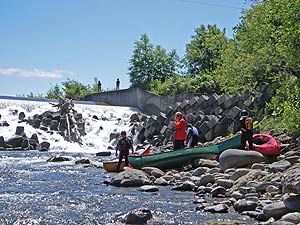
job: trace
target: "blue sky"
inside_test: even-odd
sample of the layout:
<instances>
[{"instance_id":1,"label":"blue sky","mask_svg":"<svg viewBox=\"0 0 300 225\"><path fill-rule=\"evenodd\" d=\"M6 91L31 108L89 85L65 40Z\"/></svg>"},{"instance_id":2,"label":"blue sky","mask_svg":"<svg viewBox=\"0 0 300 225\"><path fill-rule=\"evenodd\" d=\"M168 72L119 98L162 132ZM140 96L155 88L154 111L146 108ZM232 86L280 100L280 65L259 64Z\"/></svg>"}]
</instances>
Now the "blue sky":
<instances>
[{"instance_id":1,"label":"blue sky","mask_svg":"<svg viewBox=\"0 0 300 225\"><path fill-rule=\"evenodd\" d=\"M141 34L146 33L153 44L158 45L168 50L176 49L178 54L182 57L185 51L185 47L190 41L195 29L202 24L216 24L221 29L226 28L226 36L232 36L232 28L237 25L243 8L248 8L244 0L95 0L0 0L0 95L33 94L46 94L48 90L56 84L60 85L69 78L85 84L93 84L95 76L101 81L103 89L113 89L117 78L121 80L121 88L128 88L130 85L128 73L128 62L132 55L135 41L140 39Z\"/></svg>"}]
</instances>

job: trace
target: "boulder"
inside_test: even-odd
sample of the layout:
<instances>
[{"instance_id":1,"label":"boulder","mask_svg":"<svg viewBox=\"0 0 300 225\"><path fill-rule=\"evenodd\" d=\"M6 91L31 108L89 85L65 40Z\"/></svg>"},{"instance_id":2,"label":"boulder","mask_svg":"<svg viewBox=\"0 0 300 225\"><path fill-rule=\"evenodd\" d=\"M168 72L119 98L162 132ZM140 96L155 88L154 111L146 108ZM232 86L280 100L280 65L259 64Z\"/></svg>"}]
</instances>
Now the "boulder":
<instances>
[{"instance_id":1,"label":"boulder","mask_svg":"<svg viewBox=\"0 0 300 225\"><path fill-rule=\"evenodd\" d=\"M152 218L152 214L150 210L148 209L140 208L142 209L136 209L130 212L126 217L126 224L147 224L147 221L151 219Z\"/></svg>"},{"instance_id":2,"label":"boulder","mask_svg":"<svg viewBox=\"0 0 300 225\"><path fill-rule=\"evenodd\" d=\"M223 179L219 179L215 181L217 182L216 183L221 186L225 188L226 189L228 189L232 187L234 183L234 182L233 180Z\"/></svg>"},{"instance_id":3,"label":"boulder","mask_svg":"<svg viewBox=\"0 0 300 225\"><path fill-rule=\"evenodd\" d=\"M100 152L96 153L96 156L110 156L112 153L109 151L102 151L104 152Z\"/></svg>"},{"instance_id":4,"label":"boulder","mask_svg":"<svg viewBox=\"0 0 300 225\"><path fill-rule=\"evenodd\" d=\"M255 151L247 151L235 149L228 149L220 154L219 159L220 166L222 170L225 170L229 168L241 167L245 167L249 165L251 165L258 162L262 162L264 160L264 156L260 153Z\"/></svg>"},{"instance_id":5,"label":"boulder","mask_svg":"<svg viewBox=\"0 0 300 225\"><path fill-rule=\"evenodd\" d=\"M199 186L205 186L209 183L213 184L215 181L215 177L213 175L209 174L204 174L206 175L202 175L200 178L200 179L196 184Z\"/></svg>"},{"instance_id":6,"label":"boulder","mask_svg":"<svg viewBox=\"0 0 300 225\"><path fill-rule=\"evenodd\" d=\"M91 164L90 160L88 159L82 159L75 161L75 164Z\"/></svg>"},{"instance_id":7,"label":"boulder","mask_svg":"<svg viewBox=\"0 0 300 225\"><path fill-rule=\"evenodd\" d=\"M299 224L300 222L300 213L298 212L292 212L294 213L289 213L281 217L283 218L279 219L282 221L286 221L294 224Z\"/></svg>"},{"instance_id":8,"label":"boulder","mask_svg":"<svg viewBox=\"0 0 300 225\"><path fill-rule=\"evenodd\" d=\"M156 178L158 178L163 176L166 174L163 171L158 168L154 167L143 167L142 170L143 171L149 175L151 175L155 177Z\"/></svg>"},{"instance_id":9,"label":"boulder","mask_svg":"<svg viewBox=\"0 0 300 225\"><path fill-rule=\"evenodd\" d=\"M216 205L203 208L205 209L203 210L209 212L214 213L227 213L229 208L226 204L220 204Z\"/></svg>"},{"instance_id":10,"label":"boulder","mask_svg":"<svg viewBox=\"0 0 300 225\"><path fill-rule=\"evenodd\" d=\"M277 172L281 172L285 170L291 166L291 163L289 161L285 160L280 160L282 161L274 162L268 166L268 167L270 171L275 173Z\"/></svg>"},{"instance_id":11,"label":"boulder","mask_svg":"<svg viewBox=\"0 0 300 225\"><path fill-rule=\"evenodd\" d=\"M6 143L14 148L22 147L21 146L23 142L24 138L24 137L18 135L14 135L16 136L9 138L6 142Z\"/></svg>"},{"instance_id":12,"label":"boulder","mask_svg":"<svg viewBox=\"0 0 300 225\"><path fill-rule=\"evenodd\" d=\"M169 184L168 181L167 181L162 177L159 178L154 181L154 183L155 185L166 186Z\"/></svg>"},{"instance_id":13,"label":"boulder","mask_svg":"<svg viewBox=\"0 0 300 225\"><path fill-rule=\"evenodd\" d=\"M297 163L295 164L286 170L284 172L281 177L282 192L285 193L293 193L300 194L300 172L299 167L300 169L300 163Z\"/></svg>"},{"instance_id":14,"label":"boulder","mask_svg":"<svg viewBox=\"0 0 300 225\"><path fill-rule=\"evenodd\" d=\"M241 199L237 201L234 205L235 210L239 212L240 213L246 211L255 211L256 207L257 207L257 203L252 201L248 201L245 199Z\"/></svg>"},{"instance_id":15,"label":"boulder","mask_svg":"<svg viewBox=\"0 0 300 225\"><path fill-rule=\"evenodd\" d=\"M189 181L185 181L185 182L171 189L173 190L188 191L193 191L195 187L195 184L193 182Z\"/></svg>"},{"instance_id":16,"label":"boulder","mask_svg":"<svg viewBox=\"0 0 300 225\"><path fill-rule=\"evenodd\" d=\"M284 204L290 211L295 212L300 212L300 196L299 194L297 195L291 195L284 198Z\"/></svg>"},{"instance_id":17,"label":"boulder","mask_svg":"<svg viewBox=\"0 0 300 225\"><path fill-rule=\"evenodd\" d=\"M132 187L139 187L145 185L150 184L150 182L149 178L146 173L143 172L143 171L126 167L125 170L119 173L112 178L110 184L113 186Z\"/></svg>"},{"instance_id":18,"label":"boulder","mask_svg":"<svg viewBox=\"0 0 300 225\"><path fill-rule=\"evenodd\" d=\"M263 207L263 212L266 218L268 219L272 217L276 219L279 219L284 215L290 212L285 206L283 202L280 201L272 204L268 204Z\"/></svg>"},{"instance_id":19,"label":"boulder","mask_svg":"<svg viewBox=\"0 0 300 225\"><path fill-rule=\"evenodd\" d=\"M49 162L59 162L70 161L71 159L66 157L60 156L55 156L50 158L46 161Z\"/></svg>"}]
</instances>

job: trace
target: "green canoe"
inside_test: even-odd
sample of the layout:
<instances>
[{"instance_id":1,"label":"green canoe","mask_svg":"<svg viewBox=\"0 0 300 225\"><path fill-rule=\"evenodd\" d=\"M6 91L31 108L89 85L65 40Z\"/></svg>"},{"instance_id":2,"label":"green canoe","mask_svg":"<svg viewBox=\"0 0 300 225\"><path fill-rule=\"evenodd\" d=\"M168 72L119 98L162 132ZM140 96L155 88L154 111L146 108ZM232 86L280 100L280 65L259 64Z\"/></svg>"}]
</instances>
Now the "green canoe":
<instances>
[{"instance_id":1,"label":"green canoe","mask_svg":"<svg viewBox=\"0 0 300 225\"><path fill-rule=\"evenodd\" d=\"M220 151L220 153L225 150L228 149L239 149L241 146L241 134L238 134L228 139L216 144L218 147ZM257 134L259 133L259 129L258 128L254 128L253 130L253 134Z\"/></svg>"},{"instance_id":2,"label":"green canoe","mask_svg":"<svg viewBox=\"0 0 300 225\"><path fill-rule=\"evenodd\" d=\"M129 162L133 168L140 169L144 167L149 167L147 166L156 167L162 169L166 169L177 168L183 166L187 164L194 159L201 158L208 159L216 156L220 152L219 148L215 145L210 145L212 146L205 147L180 149L178 150L161 153L142 156L129 156Z\"/></svg>"}]
</instances>

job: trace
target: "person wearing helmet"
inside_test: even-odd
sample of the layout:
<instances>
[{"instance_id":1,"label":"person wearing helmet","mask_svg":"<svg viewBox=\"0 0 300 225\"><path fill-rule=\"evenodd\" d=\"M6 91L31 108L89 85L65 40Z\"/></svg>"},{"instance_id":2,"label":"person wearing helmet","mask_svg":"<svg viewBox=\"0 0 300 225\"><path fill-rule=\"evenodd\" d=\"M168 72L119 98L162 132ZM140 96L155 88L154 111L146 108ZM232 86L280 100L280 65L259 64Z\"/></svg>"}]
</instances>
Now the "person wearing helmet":
<instances>
[{"instance_id":1,"label":"person wearing helmet","mask_svg":"<svg viewBox=\"0 0 300 225\"><path fill-rule=\"evenodd\" d=\"M246 146L246 141L248 141L249 146L249 150L253 150L253 138L252 140L253 132L253 121L251 117L249 115L248 111L244 110L242 110L240 114L241 114L240 120L241 134L241 149L243 149L244 150Z\"/></svg>"},{"instance_id":2,"label":"person wearing helmet","mask_svg":"<svg viewBox=\"0 0 300 225\"><path fill-rule=\"evenodd\" d=\"M133 154L133 151L134 153L133 146L131 139L128 138L125 131L122 131L121 133L121 137L118 139L116 147L116 158L118 155L118 150L119 152L119 160L117 166L117 171L119 171L120 166L122 162L123 156L125 159L125 166L128 166L128 160L129 150L131 149Z\"/></svg>"},{"instance_id":3,"label":"person wearing helmet","mask_svg":"<svg viewBox=\"0 0 300 225\"><path fill-rule=\"evenodd\" d=\"M174 125L175 129L174 138L174 145L173 149L180 149L185 147L184 143L186 139L186 121L184 117L180 112L176 112L175 115L175 121Z\"/></svg>"}]
</instances>

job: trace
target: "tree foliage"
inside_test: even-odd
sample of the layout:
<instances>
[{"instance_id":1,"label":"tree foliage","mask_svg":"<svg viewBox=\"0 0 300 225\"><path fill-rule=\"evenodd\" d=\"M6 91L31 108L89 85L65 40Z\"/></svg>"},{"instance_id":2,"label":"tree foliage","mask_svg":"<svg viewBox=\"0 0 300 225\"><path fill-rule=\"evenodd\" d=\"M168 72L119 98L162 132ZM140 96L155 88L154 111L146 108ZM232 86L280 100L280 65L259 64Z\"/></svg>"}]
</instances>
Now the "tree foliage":
<instances>
[{"instance_id":1,"label":"tree foliage","mask_svg":"<svg viewBox=\"0 0 300 225\"><path fill-rule=\"evenodd\" d=\"M138 42L136 40L134 49L133 54L129 62L129 73L131 85L135 87L139 87L144 89L149 90L149 86L152 81L163 81L171 77L176 74L179 64L179 58L177 55L175 50L173 50L169 53L159 45L155 46L150 42L149 37L145 34L143 34Z\"/></svg>"}]
</instances>

